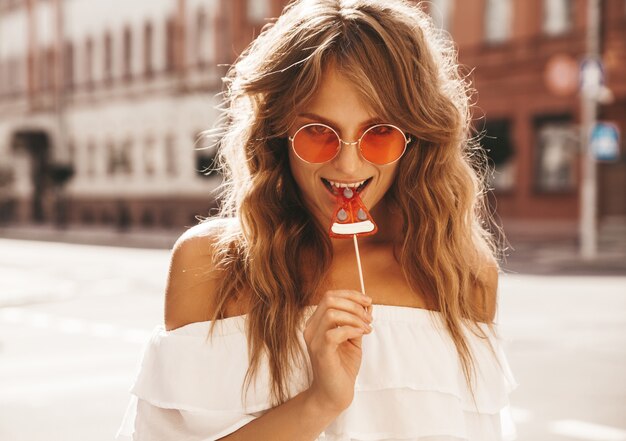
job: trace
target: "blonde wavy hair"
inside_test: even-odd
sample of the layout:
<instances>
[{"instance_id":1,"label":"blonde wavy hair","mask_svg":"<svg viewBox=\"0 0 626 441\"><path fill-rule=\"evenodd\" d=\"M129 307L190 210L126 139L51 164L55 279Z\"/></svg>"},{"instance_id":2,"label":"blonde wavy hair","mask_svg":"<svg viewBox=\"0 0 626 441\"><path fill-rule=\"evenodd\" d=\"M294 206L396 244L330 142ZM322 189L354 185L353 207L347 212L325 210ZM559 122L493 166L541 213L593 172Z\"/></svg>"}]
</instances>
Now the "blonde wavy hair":
<instances>
[{"instance_id":1,"label":"blonde wavy hair","mask_svg":"<svg viewBox=\"0 0 626 441\"><path fill-rule=\"evenodd\" d=\"M297 366L304 366L305 350L298 337L304 307L312 302L324 284L334 253L325 226L319 225L307 209L289 168L287 133L300 109L316 94L327 66L334 66L357 87L365 103L381 117L411 133L414 139L400 162L396 179L384 200L402 223L402 234L395 239L396 257L412 290L425 294L430 304L436 305L456 346L467 382L472 390L473 359L462 324L469 324L472 332L486 339L485 331L476 324L486 317L479 303L484 305L488 287L480 273L485 265L496 265L493 242L484 224L486 220L481 156L471 140L469 84L459 72L454 47L417 5L402 1L346 0L303 0L290 3L274 23L269 23L232 66L225 80L223 125L219 133L219 159L225 178L219 217L236 219L236 228L225 228L215 244L214 264L224 275L213 298L210 337L216 320L226 317L226 305L235 299L248 305L247 335L250 360L244 387L248 388L265 354L269 363L273 407L289 399L289 378Z\"/></svg>"}]
</instances>

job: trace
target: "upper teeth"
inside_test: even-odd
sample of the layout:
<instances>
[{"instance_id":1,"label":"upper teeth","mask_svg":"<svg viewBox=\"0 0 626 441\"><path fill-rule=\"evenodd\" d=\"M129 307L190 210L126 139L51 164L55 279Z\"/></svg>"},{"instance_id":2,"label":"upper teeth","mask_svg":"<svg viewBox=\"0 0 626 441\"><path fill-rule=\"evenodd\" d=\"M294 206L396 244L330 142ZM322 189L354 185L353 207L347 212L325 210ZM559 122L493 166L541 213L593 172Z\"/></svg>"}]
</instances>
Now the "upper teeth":
<instances>
[{"instance_id":1,"label":"upper teeth","mask_svg":"<svg viewBox=\"0 0 626 441\"><path fill-rule=\"evenodd\" d=\"M361 181L353 183L341 183L328 180L329 183L334 186L340 188L350 187L351 188L357 187L363 184L366 180Z\"/></svg>"}]
</instances>

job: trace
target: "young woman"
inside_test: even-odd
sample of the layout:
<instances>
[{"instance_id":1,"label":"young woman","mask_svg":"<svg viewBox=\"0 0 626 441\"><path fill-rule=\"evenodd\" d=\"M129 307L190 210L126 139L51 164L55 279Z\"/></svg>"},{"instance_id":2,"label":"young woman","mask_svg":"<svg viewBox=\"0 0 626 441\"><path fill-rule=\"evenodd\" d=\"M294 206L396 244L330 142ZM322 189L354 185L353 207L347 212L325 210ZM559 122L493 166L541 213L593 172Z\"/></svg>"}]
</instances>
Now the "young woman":
<instances>
[{"instance_id":1,"label":"young woman","mask_svg":"<svg viewBox=\"0 0 626 441\"><path fill-rule=\"evenodd\" d=\"M501 418L515 384L494 328L498 266L484 216L480 156L469 140L468 85L458 72L452 47L435 32L428 17L416 6L400 1L305 0L292 3L275 23L265 29L233 66L227 78L225 125L219 144L226 179L220 215L188 230L174 246L165 302L165 327L158 327L148 344L122 431L137 440L234 440L335 441L362 440L485 441L502 439ZM363 201L359 219L377 223L377 233L358 238L366 294L362 292L353 239L330 238L329 228L347 197Z\"/></svg>"}]
</instances>

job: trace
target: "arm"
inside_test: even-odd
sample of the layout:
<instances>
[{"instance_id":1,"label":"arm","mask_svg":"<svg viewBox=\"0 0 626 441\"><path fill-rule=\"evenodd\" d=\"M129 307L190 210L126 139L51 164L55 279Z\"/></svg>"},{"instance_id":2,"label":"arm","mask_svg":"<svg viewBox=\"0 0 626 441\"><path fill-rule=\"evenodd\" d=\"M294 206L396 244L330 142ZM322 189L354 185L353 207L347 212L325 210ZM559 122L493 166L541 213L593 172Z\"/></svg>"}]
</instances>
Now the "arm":
<instances>
[{"instance_id":1,"label":"arm","mask_svg":"<svg viewBox=\"0 0 626 441\"><path fill-rule=\"evenodd\" d=\"M478 268L477 273L477 278L482 286L484 287L484 291L475 285L474 301L479 311L479 318L484 322L489 323L493 323L497 310L498 273L499 269L496 261L491 259L485 259Z\"/></svg>"},{"instance_id":2,"label":"arm","mask_svg":"<svg viewBox=\"0 0 626 441\"><path fill-rule=\"evenodd\" d=\"M308 389L284 403L267 411L265 414L244 426L235 432L219 440L228 441L254 441L261 440L284 441L315 441L328 425L340 414L331 411L322 404L318 402Z\"/></svg>"}]
</instances>

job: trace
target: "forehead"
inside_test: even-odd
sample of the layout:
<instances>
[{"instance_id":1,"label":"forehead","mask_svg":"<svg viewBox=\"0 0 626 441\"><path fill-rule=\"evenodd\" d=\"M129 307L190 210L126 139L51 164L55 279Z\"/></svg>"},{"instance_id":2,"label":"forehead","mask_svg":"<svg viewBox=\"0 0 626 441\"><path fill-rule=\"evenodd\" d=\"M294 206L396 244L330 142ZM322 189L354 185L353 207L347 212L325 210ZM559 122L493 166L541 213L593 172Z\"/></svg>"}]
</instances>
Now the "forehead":
<instances>
[{"instance_id":1,"label":"forehead","mask_svg":"<svg viewBox=\"0 0 626 441\"><path fill-rule=\"evenodd\" d=\"M324 71L319 85L313 94L311 99L301 108L299 113L312 113L321 116L330 121L336 122L342 128L348 129L380 116L367 104L363 98L361 93L349 79L338 70L334 68L329 68Z\"/></svg>"}]
</instances>

